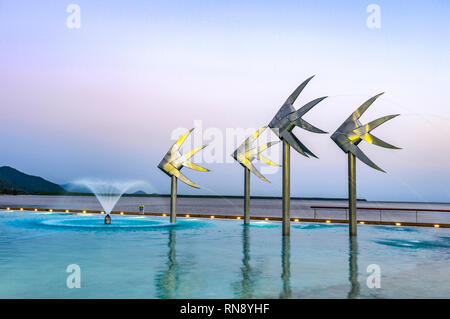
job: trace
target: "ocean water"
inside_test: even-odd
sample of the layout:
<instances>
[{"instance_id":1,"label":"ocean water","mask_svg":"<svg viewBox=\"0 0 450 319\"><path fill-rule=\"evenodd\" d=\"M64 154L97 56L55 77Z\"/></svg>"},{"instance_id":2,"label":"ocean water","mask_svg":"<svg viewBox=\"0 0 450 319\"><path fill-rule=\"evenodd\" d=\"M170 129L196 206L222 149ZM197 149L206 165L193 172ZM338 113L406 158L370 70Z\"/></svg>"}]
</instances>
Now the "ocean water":
<instances>
[{"instance_id":1,"label":"ocean water","mask_svg":"<svg viewBox=\"0 0 450 319\"><path fill-rule=\"evenodd\" d=\"M349 239L347 226L334 224L292 223L291 238L281 237L281 223L259 221L245 227L237 220L179 218L175 225L168 224L168 218L140 216L112 216L112 225L104 225L102 215L0 211L0 298L450 298L450 229L432 228L358 225L358 236L353 241ZM80 288L68 288L67 279L73 273L67 272L67 267L74 264L80 267ZM373 265L380 270L380 288L368 288L367 279L371 282Z\"/></svg>"}]
</instances>

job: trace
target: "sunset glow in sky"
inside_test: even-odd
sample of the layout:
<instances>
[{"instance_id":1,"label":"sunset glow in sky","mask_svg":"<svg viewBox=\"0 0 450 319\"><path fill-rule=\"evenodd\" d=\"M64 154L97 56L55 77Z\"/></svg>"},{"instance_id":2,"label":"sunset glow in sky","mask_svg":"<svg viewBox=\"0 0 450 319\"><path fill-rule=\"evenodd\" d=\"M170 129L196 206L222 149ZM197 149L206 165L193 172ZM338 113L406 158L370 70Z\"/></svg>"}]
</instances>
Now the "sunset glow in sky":
<instances>
[{"instance_id":1,"label":"sunset glow in sky","mask_svg":"<svg viewBox=\"0 0 450 319\"><path fill-rule=\"evenodd\" d=\"M316 74L295 104L298 108L315 97L329 96L304 117L309 122L331 133L364 101L377 93L386 92L360 119L365 123L384 115L400 113L398 117L373 131L375 135L403 150L385 149L363 142L360 147L377 164L389 173L383 174L357 162L358 197L374 200L429 201L450 202L450 5L449 1L216 1L26 1L0 0L0 165L9 165L27 173L40 176L61 184L87 177L122 180L139 179L149 183L148 192L168 193L170 189L170 179L156 167L173 142L171 135L176 128L192 128L195 121L201 121L204 130L213 128L225 133L226 128L257 128L267 124L293 90L307 77ZM347 157L327 135L313 134L297 128L293 131L320 159L308 159L292 151L291 196L318 197L347 197ZM211 169L211 173L182 170L202 188L195 190L180 183L178 192L188 194L242 194L243 168L236 163L204 163L200 153L195 162ZM281 169L267 176L272 183L265 183L252 176L252 195L281 195ZM371 29L366 26L367 6L374 2L381 8L381 29ZM76 3L81 9L81 28L67 28L67 5ZM276 162L281 163L281 144L270 155Z\"/></svg>"}]
</instances>

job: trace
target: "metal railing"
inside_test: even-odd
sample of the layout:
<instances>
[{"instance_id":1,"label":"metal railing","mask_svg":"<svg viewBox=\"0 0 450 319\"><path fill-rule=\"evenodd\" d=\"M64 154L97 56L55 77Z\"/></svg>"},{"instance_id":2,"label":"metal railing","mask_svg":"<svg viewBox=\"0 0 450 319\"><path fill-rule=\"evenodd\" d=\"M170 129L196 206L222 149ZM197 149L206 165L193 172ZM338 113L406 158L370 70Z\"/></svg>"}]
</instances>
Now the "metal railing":
<instances>
[{"instance_id":1,"label":"metal railing","mask_svg":"<svg viewBox=\"0 0 450 319\"><path fill-rule=\"evenodd\" d=\"M414 213L415 217L415 222L419 224L419 213L450 213L450 210L443 209L409 208L400 208L378 207L357 207L357 211L367 211L378 212L377 216L379 222L385 221L383 219L383 212L409 212ZM317 214L317 210L321 209L332 210L345 210L345 220L348 220L348 214L349 206L310 206L313 211L314 219L318 219Z\"/></svg>"}]
</instances>

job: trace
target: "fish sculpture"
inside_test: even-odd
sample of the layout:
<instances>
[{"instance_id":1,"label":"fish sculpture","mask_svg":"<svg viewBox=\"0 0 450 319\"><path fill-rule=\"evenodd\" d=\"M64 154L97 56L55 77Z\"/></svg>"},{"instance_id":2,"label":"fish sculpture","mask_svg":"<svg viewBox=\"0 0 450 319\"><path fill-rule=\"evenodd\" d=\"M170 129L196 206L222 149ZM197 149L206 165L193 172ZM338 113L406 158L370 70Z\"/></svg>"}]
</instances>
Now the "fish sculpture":
<instances>
[{"instance_id":1,"label":"fish sculpture","mask_svg":"<svg viewBox=\"0 0 450 319\"><path fill-rule=\"evenodd\" d=\"M392 145L378 138L369 132L371 131L387 121L397 117L399 114L385 116L372 121L364 125L358 120L364 112L384 93L380 93L372 97L365 102L351 114L343 124L332 134L331 139L346 153L351 153L360 160L369 166L377 170L384 172L386 172L378 166L364 154L358 146L359 143L363 140L372 144L383 147L393 149L400 149L400 148Z\"/></svg>"},{"instance_id":2,"label":"fish sculpture","mask_svg":"<svg viewBox=\"0 0 450 319\"><path fill-rule=\"evenodd\" d=\"M270 183L256 168L252 163L255 159L260 161L269 165L276 166L280 167L280 165L275 163L263 155L261 153L273 145L280 142L279 141L269 142L258 146L253 145L262 132L268 127L264 126L251 135L233 152L231 156L243 166L248 169L253 173L259 178L264 181Z\"/></svg>"},{"instance_id":3,"label":"fish sculpture","mask_svg":"<svg viewBox=\"0 0 450 319\"><path fill-rule=\"evenodd\" d=\"M293 104L308 83L314 76L312 76L298 86L285 102L268 125L272 130L280 139L285 141L299 153L307 157L311 156L317 158L317 156L310 151L292 132L293 128L296 126L311 132L325 134L326 132L312 125L303 119L302 117L316 105L327 97L326 96L315 99L306 104L297 110L295 108Z\"/></svg>"},{"instance_id":4,"label":"fish sculpture","mask_svg":"<svg viewBox=\"0 0 450 319\"><path fill-rule=\"evenodd\" d=\"M194 170L205 172L209 172L210 170L199 166L191 162L190 159L193 156L198 152L206 147L207 145L200 146L193 149L189 151L184 154L181 154L180 149L183 143L189 135L194 129L193 127L192 129L183 134L172 146L158 165L158 169L159 168L169 176L174 176L186 184L195 188L199 188L199 186L193 182L180 172L183 167L187 167Z\"/></svg>"}]
</instances>

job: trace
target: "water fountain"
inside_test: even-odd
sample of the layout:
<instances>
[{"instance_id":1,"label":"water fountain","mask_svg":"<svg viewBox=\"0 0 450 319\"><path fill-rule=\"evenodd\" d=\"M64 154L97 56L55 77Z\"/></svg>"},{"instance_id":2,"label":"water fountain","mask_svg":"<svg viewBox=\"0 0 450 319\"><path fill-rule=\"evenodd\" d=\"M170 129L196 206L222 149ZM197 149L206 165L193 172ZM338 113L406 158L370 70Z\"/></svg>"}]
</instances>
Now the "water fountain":
<instances>
[{"instance_id":1,"label":"water fountain","mask_svg":"<svg viewBox=\"0 0 450 319\"><path fill-rule=\"evenodd\" d=\"M143 182L137 181L129 181L125 182L109 181L89 179L85 179L74 182L77 184L81 184L87 187L96 197L102 207L105 214L105 224L111 224L111 218L110 214L114 207L117 203L120 198L124 193L132 188L137 186L143 184Z\"/></svg>"}]
</instances>

